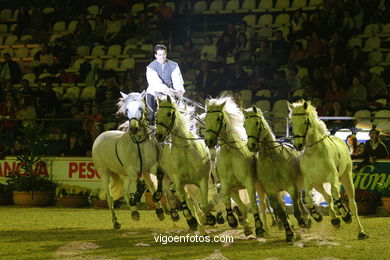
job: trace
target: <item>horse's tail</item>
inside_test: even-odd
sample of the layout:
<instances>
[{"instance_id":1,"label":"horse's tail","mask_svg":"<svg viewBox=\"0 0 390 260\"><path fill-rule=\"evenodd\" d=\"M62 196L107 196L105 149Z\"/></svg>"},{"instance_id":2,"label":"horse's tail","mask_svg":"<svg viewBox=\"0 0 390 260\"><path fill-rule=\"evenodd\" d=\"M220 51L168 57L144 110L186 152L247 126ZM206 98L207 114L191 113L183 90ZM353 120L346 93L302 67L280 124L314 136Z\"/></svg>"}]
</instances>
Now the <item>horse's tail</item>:
<instances>
[{"instance_id":1,"label":"horse's tail","mask_svg":"<svg viewBox=\"0 0 390 260\"><path fill-rule=\"evenodd\" d=\"M122 197L123 193L123 188L124 182L120 176L116 174L112 174L111 176L110 187L110 192L113 199L114 200L116 200Z\"/></svg>"}]
</instances>

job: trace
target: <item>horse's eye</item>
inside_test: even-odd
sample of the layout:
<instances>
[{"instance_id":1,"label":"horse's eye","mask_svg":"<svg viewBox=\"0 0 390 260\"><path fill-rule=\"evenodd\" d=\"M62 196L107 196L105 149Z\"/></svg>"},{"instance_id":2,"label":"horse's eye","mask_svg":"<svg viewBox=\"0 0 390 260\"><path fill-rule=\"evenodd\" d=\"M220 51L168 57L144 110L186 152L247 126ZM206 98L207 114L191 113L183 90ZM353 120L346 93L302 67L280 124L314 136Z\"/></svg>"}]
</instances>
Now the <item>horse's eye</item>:
<instances>
[{"instance_id":1,"label":"horse's eye","mask_svg":"<svg viewBox=\"0 0 390 260\"><path fill-rule=\"evenodd\" d=\"M260 124L257 120L256 123L257 128Z\"/></svg>"},{"instance_id":2,"label":"horse's eye","mask_svg":"<svg viewBox=\"0 0 390 260\"><path fill-rule=\"evenodd\" d=\"M139 111L142 111L142 108L140 106Z\"/></svg>"},{"instance_id":3,"label":"horse's eye","mask_svg":"<svg viewBox=\"0 0 390 260\"><path fill-rule=\"evenodd\" d=\"M168 112L167 115L169 117L171 117L172 113L170 112Z\"/></svg>"},{"instance_id":4,"label":"horse's eye","mask_svg":"<svg viewBox=\"0 0 390 260\"><path fill-rule=\"evenodd\" d=\"M216 119L218 122L221 121L221 117L217 117L217 119Z\"/></svg>"}]
</instances>

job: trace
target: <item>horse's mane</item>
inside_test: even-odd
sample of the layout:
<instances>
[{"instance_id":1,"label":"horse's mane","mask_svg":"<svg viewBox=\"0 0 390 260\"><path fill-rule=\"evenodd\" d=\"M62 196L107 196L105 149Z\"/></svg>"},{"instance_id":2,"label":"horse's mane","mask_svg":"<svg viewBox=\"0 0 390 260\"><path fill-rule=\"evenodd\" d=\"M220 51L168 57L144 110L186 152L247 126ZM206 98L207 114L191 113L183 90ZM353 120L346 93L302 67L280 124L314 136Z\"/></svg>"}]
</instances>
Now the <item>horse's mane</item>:
<instances>
[{"instance_id":1,"label":"horse's mane","mask_svg":"<svg viewBox=\"0 0 390 260\"><path fill-rule=\"evenodd\" d=\"M327 133L327 128L324 122L318 118L318 115L315 107L310 104L310 103L303 100L301 100L292 104L293 108L293 110L296 109L303 110L298 112L300 113L306 111L309 116L310 122L315 125L317 130L323 135L326 135ZM305 111L304 106L303 108L305 102L307 103L307 108Z\"/></svg>"},{"instance_id":2,"label":"horse's mane","mask_svg":"<svg viewBox=\"0 0 390 260\"><path fill-rule=\"evenodd\" d=\"M185 125L190 132L196 137L197 137L197 123L196 116L197 118L196 111L196 107L187 103L182 102L184 101L179 101L179 103L176 103L174 98L170 98L172 99L172 104L177 112L177 113L181 115L181 117L183 120Z\"/></svg>"},{"instance_id":3,"label":"horse's mane","mask_svg":"<svg viewBox=\"0 0 390 260\"><path fill-rule=\"evenodd\" d=\"M236 104L231 96L225 96L227 97L223 97L216 99L210 99L208 103L208 107L207 110L212 110L212 108L220 105L226 101L223 111L227 117L227 126L231 132L235 135L239 137L243 140L246 141L247 137L245 129L243 125L244 125L244 117L243 113L240 108Z\"/></svg>"}]
</instances>

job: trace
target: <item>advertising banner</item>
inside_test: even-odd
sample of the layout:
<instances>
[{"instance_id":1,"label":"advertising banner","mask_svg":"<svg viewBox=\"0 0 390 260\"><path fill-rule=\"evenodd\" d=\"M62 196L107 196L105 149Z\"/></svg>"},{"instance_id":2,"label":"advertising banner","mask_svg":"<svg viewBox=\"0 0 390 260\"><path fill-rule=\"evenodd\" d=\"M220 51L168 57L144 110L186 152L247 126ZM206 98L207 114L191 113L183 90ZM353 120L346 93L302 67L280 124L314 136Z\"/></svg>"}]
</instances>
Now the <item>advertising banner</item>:
<instances>
[{"instance_id":1,"label":"advertising banner","mask_svg":"<svg viewBox=\"0 0 390 260\"><path fill-rule=\"evenodd\" d=\"M36 165L35 169L35 173L39 175L44 175L51 176L53 180L61 184L77 185L95 189L101 188L101 177L95 169L92 158L86 157L42 157L42 163ZM379 160L373 165L368 165L358 170L353 173L353 180L355 188L371 190L375 189L377 183L383 183L386 185L390 185L390 160ZM4 183L6 179L6 175L15 171L23 173L23 170L15 157L7 157L3 160L0 160L0 182Z\"/></svg>"}]
</instances>

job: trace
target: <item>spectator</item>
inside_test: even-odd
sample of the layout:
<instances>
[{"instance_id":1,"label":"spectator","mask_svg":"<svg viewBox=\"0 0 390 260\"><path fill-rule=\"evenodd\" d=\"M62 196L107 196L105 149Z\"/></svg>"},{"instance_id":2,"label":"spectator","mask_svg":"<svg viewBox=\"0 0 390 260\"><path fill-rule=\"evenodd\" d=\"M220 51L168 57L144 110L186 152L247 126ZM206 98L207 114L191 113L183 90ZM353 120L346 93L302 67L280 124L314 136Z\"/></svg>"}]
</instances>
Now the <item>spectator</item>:
<instances>
[{"instance_id":1,"label":"spectator","mask_svg":"<svg viewBox=\"0 0 390 260\"><path fill-rule=\"evenodd\" d=\"M13 99L9 96L8 96L4 102L0 104L0 132L3 136L4 134L4 139L5 145L9 146L10 148L13 144L15 139L17 127L17 123L16 119L17 113L17 108L15 103Z\"/></svg>"},{"instance_id":2,"label":"spectator","mask_svg":"<svg viewBox=\"0 0 390 260\"><path fill-rule=\"evenodd\" d=\"M90 23L89 23L85 14L80 14L79 17L78 22L76 26L75 33L75 37L78 42L78 45L88 45L90 44L92 29Z\"/></svg>"},{"instance_id":3,"label":"spectator","mask_svg":"<svg viewBox=\"0 0 390 260\"><path fill-rule=\"evenodd\" d=\"M93 105L91 109L90 119L91 123L90 132L90 136L92 141L96 139L99 134L103 131L102 127L102 123L103 117L99 110L98 106L94 105Z\"/></svg>"},{"instance_id":4,"label":"spectator","mask_svg":"<svg viewBox=\"0 0 390 260\"><path fill-rule=\"evenodd\" d=\"M17 156L22 155L24 148L23 144L18 140L16 140L15 139L14 144L11 148L11 150L10 148L8 153L7 151L7 155L13 156Z\"/></svg>"},{"instance_id":5,"label":"spectator","mask_svg":"<svg viewBox=\"0 0 390 260\"><path fill-rule=\"evenodd\" d=\"M368 84L367 87L368 100L371 102L377 101L375 100L379 99L386 99L388 95L386 83L384 81L381 77L381 75L379 71L371 70L371 79Z\"/></svg>"},{"instance_id":6,"label":"spectator","mask_svg":"<svg viewBox=\"0 0 390 260\"><path fill-rule=\"evenodd\" d=\"M346 115L346 110L344 109L339 101L336 100L332 102L329 111L328 116L337 117L347 116ZM326 122L327 127L335 132L336 131L339 129L346 127L346 121L340 120L341 119L336 119L334 120L330 120Z\"/></svg>"},{"instance_id":7,"label":"spectator","mask_svg":"<svg viewBox=\"0 0 390 260\"><path fill-rule=\"evenodd\" d=\"M211 70L209 65L207 61L203 61L201 65L201 69L197 76L196 75L195 81L196 89L200 96L204 98L205 97L209 95L215 97L217 96L220 90L217 87L217 74L218 73L213 70Z\"/></svg>"},{"instance_id":8,"label":"spectator","mask_svg":"<svg viewBox=\"0 0 390 260\"><path fill-rule=\"evenodd\" d=\"M219 92L223 90L233 90L234 88L234 83L233 85L234 80L231 71L229 71L227 67L224 63L221 63L217 65L217 88Z\"/></svg>"},{"instance_id":9,"label":"spectator","mask_svg":"<svg viewBox=\"0 0 390 260\"><path fill-rule=\"evenodd\" d=\"M341 53L337 53L337 51L336 47L332 45L333 46L329 46L328 51L325 57L324 64L325 68L326 68L333 71L336 65L343 64L343 54Z\"/></svg>"},{"instance_id":10,"label":"spectator","mask_svg":"<svg viewBox=\"0 0 390 260\"><path fill-rule=\"evenodd\" d=\"M264 39L262 39L261 41L260 39L259 45L256 49L254 55L254 60L255 64L258 64L262 66L263 68L268 67L268 66L270 62L270 45L268 40Z\"/></svg>"},{"instance_id":11,"label":"spectator","mask_svg":"<svg viewBox=\"0 0 390 260\"><path fill-rule=\"evenodd\" d=\"M104 36L104 41L108 44L115 44L118 42L116 42L118 35L120 32L122 28L122 24L121 20L119 20L117 15L116 13L112 13L111 15L111 19L106 23L107 28L106 32Z\"/></svg>"},{"instance_id":12,"label":"spectator","mask_svg":"<svg viewBox=\"0 0 390 260\"><path fill-rule=\"evenodd\" d=\"M251 50L250 43L245 33L243 32L239 32L237 35L236 45L237 55L236 54L237 59L236 62L240 62L243 65L251 65L252 63L252 59L253 55L251 52Z\"/></svg>"},{"instance_id":13,"label":"spectator","mask_svg":"<svg viewBox=\"0 0 390 260\"><path fill-rule=\"evenodd\" d=\"M235 38L233 41L229 35L222 35L219 39L217 43L217 58L218 62L228 63L229 64L234 63L235 47Z\"/></svg>"},{"instance_id":14,"label":"spectator","mask_svg":"<svg viewBox=\"0 0 390 260\"><path fill-rule=\"evenodd\" d=\"M49 117L54 116L58 109L60 104L59 100L57 98L56 92L54 92L52 87L50 83L42 83L37 91L37 108L39 108L38 112L38 116L41 117Z\"/></svg>"},{"instance_id":15,"label":"spectator","mask_svg":"<svg viewBox=\"0 0 390 260\"><path fill-rule=\"evenodd\" d=\"M37 52L34 56L34 60L38 62L38 65L33 68L35 74L38 75L44 72L51 72L50 68L51 68L54 63L54 57L53 52L49 47L47 43L44 43L41 48L41 50Z\"/></svg>"},{"instance_id":16,"label":"spectator","mask_svg":"<svg viewBox=\"0 0 390 260\"><path fill-rule=\"evenodd\" d=\"M363 66L366 60L359 46L354 46L351 53L348 54L346 58L346 69L349 74L349 78L353 78L350 76L353 75L359 72L359 71Z\"/></svg>"},{"instance_id":17,"label":"spectator","mask_svg":"<svg viewBox=\"0 0 390 260\"><path fill-rule=\"evenodd\" d=\"M241 95L240 91L234 91L233 94L233 99L235 103L236 103L238 107L243 108L244 108L244 104L242 98L241 100Z\"/></svg>"},{"instance_id":18,"label":"spectator","mask_svg":"<svg viewBox=\"0 0 390 260\"><path fill-rule=\"evenodd\" d=\"M294 43L291 49L290 56L290 61L295 65L301 62L306 59L306 54L304 50L303 51L302 43L300 42L294 42Z\"/></svg>"},{"instance_id":19,"label":"spectator","mask_svg":"<svg viewBox=\"0 0 390 260\"><path fill-rule=\"evenodd\" d=\"M21 80L22 74L20 67L16 62L11 59L11 55L8 53L4 53L3 58L4 56L4 61L1 65L0 77L0 81L10 81L14 84L18 84Z\"/></svg>"},{"instance_id":20,"label":"spectator","mask_svg":"<svg viewBox=\"0 0 390 260\"><path fill-rule=\"evenodd\" d=\"M346 141L346 142L349 148L351 157L353 159L362 158L364 150L365 149L358 149L359 143L358 145L358 141L355 135L354 134L347 136Z\"/></svg>"},{"instance_id":21,"label":"spectator","mask_svg":"<svg viewBox=\"0 0 390 260\"><path fill-rule=\"evenodd\" d=\"M331 79L330 86L330 87L327 91L325 96L324 101L326 104L330 104L336 101L342 104L345 102L346 94L344 90L345 89L340 88L338 83L336 79Z\"/></svg>"},{"instance_id":22,"label":"spectator","mask_svg":"<svg viewBox=\"0 0 390 260\"><path fill-rule=\"evenodd\" d=\"M165 0L159 0L158 3L158 5L155 10L154 10L157 15L158 13L157 17L159 18L159 22L161 30L165 39L168 39L171 26L171 22L173 17L173 12L172 8L166 5Z\"/></svg>"},{"instance_id":23,"label":"spectator","mask_svg":"<svg viewBox=\"0 0 390 260\"><path fill-rule=\"evenodd\" d=\"M28 11L29 11L27 7L23 5L22 4L19 8L19 11L17 17L16 23L17 25L15 29L14 34L19 36L19 37L25 34L27 34L28 28L29 30L30 20L30 16Z\"/></svg>"},{"instance_id":24,"label":"spectator","mask_svg":"<svg viewBox=\"0 0 390 260\"><path fill-rule=\"evenodd\" d=\"M136 28L137 30L136 25L133 17L130 12L126 17L125 21L123 25L120 33L120 37L122 40L122 42L125 42L135 36Z\"/></svg>"},{"instance_id":25,"label":"spectator","mask_svg":"<svg viewBox=\"0 0 390 260\"><path fill-rule=\"evenodd\" d=\"M104 37L106 34L107 29L107 25L105 24L101 15L96 15L95 18L95 27L92 33L92 43L96 43L103 44L104 42Z\"/></svg>"},{"instance_id":26,"label":"spectator","mask_svg":"<svg viewBox=\"0 0 390 260\"><path fill-rule=\"evenodd\" d=\"M216 67L217 55L217 46L214 44L213 39L210 35L206 35L204 38L205 42L205 46L201 49L201 60L207 60L210 67L210 68L214 68Z\"/></svg>"},{"instance_id":27,"label":"spectator","mask_svg":"<svg viewBox=\"0 0 390 260\"><path fill-rule=\"evenodd\" d=\"M294 14L291 19L291 34L289 35L290 39L290 41L294 41L297 39L303 38L304 34L305 23L306 23L305 19L302 14L302 10L300 9L296 9L298 10L295 10Z\"/></svg>"},{"instance_id":28,"label":"spectator","mask_svg":"<svg viewBox=\"0 0 390 260\"><path fill-rule=\"evenodd\" d=\"M315 63L317 63L319 57L323 54L325 46L325 43L323 39L319 38L317 32L312 32L312 33L308 41L308 43L306 51L306 57L313 60L311 61Z\"/></svg>"},{"instance_id":29,"label":"spectator","mask_svg":"<svg viewBox=\"0 0 390 260\"><path fill-rule=\"evenodd\" d=\"M321 98L317 96L316 96L312 98L312 104L316 109L318 116L327 116L328 114L328 108L323 104L322 103Z\"/></svg>"},{"instance_id":30,"label":"spectator","mask_svg":"<svg viewBox=\"0 0 390 260\"><path fill-rule=\"evenodd\" d=\"M370 139L371 140L367 140L365 144L365 147L363 155L364 160L358 164L358 168L360 168L365 165L374 165L377 159L384 159L388 157L389 155L386 145L379 139L380 131L373 127L369 133Z\"/></svg>"},{"instance_id":31,"label":"spectator","mask_svg":"<svg viewBox=\"0 0 390 260\"><path fill-rule=\"evenodd\" d=\"M243 70L242 65L239 63L235 63L234 66L234 71L233 78L234 76L233 82L235 91L236 90L243 90L248 88L249 80L249 76L247 72Z\"/></svg>"},{"instance_id":32,"label":"spectator","mask_svg":"<svg viewBox=\"0 0 390 260\"><path fill-rule=\"evenodd\" d=\"M276 39L271 42L271 64L273 68L277 68L282 65L286 64L289 56L290 49L290 45L283 37L282 31L279 30L275 32L275 38Z\"/></svg>"},{"instance_id":33,"label":"spectator","mask_svg":"<svg viewBox=\"0 0 390 260\"><path fill-rule=\"evenodd\" d=\"M365 87L361 84L358 76L354 76L352 81L352 85L347 92L347 94L346 99L348 108L351 112L355 112L355 111L364 107L367 103L367 92Z\"/></svg>"},{"instance_id":34,"label":"spectator","mask_svg":"<svg viewBox=\"0 0 390 260\"><path fill-rule=\"evenodd\" d=\"M21 95L18 99L19 105L18 103L19 108L17 114L17 119L26 120L31 121L36 119L37 117L36 109L35 108L31 100L31 98L26 98Z\"/></svg>"},{"instance_id":35,"label":"spectator","mask_svg":"<svg viewBox=\"0 0 390 260\"><path fill-rule=\"evenodd\" d=\"M86 151L82 143L79 139L79 135L80 136L77 132L71 132L67 139L66 145L64 149L61 153L61 156L68 156L66 157L75 156L84 156L86 155Z\"/></svg>"},{"instance_id":36,"label":"spectator","mask_svg":"<svg viewBox=\"0 0 390 260\"><path fill-rule=\"evenodd\" d=\"M199 51L197 47L193 44L193 41L189 38L187 39L186 39L180 53L180 62L179 62L181 66L183 71L187 71L189 69L195 69L199 67L200 57Z\"/></svg>"}]
</instances>

